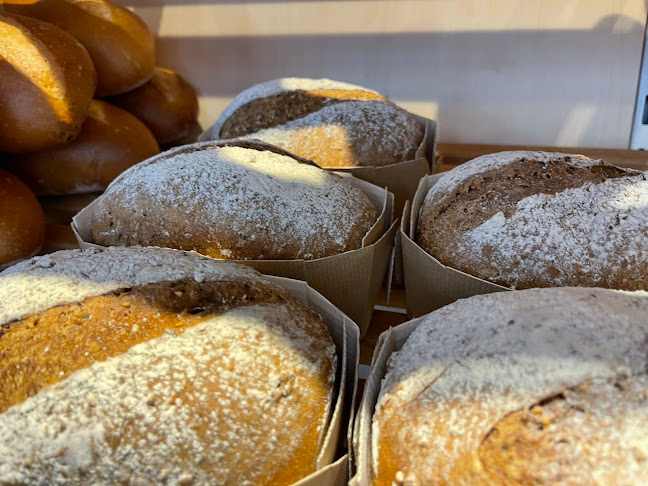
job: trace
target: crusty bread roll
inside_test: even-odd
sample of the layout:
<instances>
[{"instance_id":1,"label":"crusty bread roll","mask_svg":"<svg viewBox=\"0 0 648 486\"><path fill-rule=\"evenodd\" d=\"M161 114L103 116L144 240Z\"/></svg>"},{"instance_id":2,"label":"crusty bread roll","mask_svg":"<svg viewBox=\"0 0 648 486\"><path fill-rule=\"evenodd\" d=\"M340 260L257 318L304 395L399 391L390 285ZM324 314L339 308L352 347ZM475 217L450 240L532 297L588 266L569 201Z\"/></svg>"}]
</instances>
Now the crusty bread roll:
<instances>
[{"instance_id":1,"label":"crusty bread roll","mask_svg":"<svg viewBox=\"0 0 648 486\"><path fill-rule=\"evenodd\" d=\"M129 112L141 120L151 130L159 144L167 144L180 139L190 134L197 124L198 108L198 103L194 89L177 73L168 69L156 67L150 80L136 89L108 99L110 103L114 104Z\"/></svg>"},{"instance_id":2,"label":"crusty bread roll","mask_svg":"<svg viewBox=\"0 0 648 486\"><path fill-rule=\"evenodd\" d=\"M564 484L593 485L636 485L648 483L648 320L648 293L631 293L602 289L552 288L490 294L460 300L424 317L398 353L392 355L373 418L372 447L374 485L420 486L425 485L550 485Z\"/></svg>"},{"instance_id":3,"label":"crusty bread roll","mask_svg":"<svg viewBox=\"0 0 648 486\"><path fill-rule=\"evenodd\" d=\"M98 200L91 217L94 243L107 246L141 245L191 249L216 258L247 259L314 259L360 248L364 237L377 218L376 210L367 196L360 190L339 176L299 161L280 149L257 142L232 141L217 143L210 142L186 146L170 150L131 168L118 177Z\"/></svg>"},{"instance_id":4,"label":"crusty bread roll","mask_svg":"<svg viewBox=\"0 0 648 486\"><path fill-rule=\"evenodd\" d=\"M101 97L129 91L144 83L151 77L155 64L154 39L146 24L136 15L125 8L105 0L4 0L3 4L7 11L37 18L55 25L74 36L89 52L97 72L97 83L96 96Z\"/></svg>"},{"instance_id":5,"label":"crusty bread roll","mask_svg":"<svg viewBox=\"0 0 648 486\"><path fill-rule=\"evenodd\" d=\"M589 286L631 290L648 289L648 182L646 173L623 169L578 155L538 152L504 152L480 157L449 171L429 191L421 208L418 226L418 241L421 247L444 264L486 280L519 289L534 287L567 286Z\"/></svg>"},{"instance_id":6,"label":"crusty bread roll","mask_svg":"<svg viewBox=\"0 0 648 486\"><path fill-rule=\"evenodd\" d=\"M95 90L95 70L87 52L71 35L50 24L22 16L0 14L0 105L0 151L25 152L50 148L68 142L78 134L87 115L88 107Z\"/></svg>"},{"instance_id":7,"label":"crusty bread roll","mask_svg":"<svg viewBox=\"0 0 648 486\"><path fill-rule=\"evenodd\" d=\"M186 485L231 484L291 484L314 470L328 422L336 367L335 348L324 322L304 304L247 267L168 249L116 248L104 250L64 251L18 264L0 274L0 390L0 483L4 485L113 484L163 484Z\"/></svg>"},{"instance_id":8,"label":"crusty bread roll","mask_svg":"<svg viewBox=\"0 0 648 486\"><path fill-rule=\"evenodd\" d=\"M254 86L240 93L222 114L214 125L201 136L201 140L222 139L244 136L261 140L281 147L297 155L314 161L321 167L383 166L412 159L423 138L424 128L413 116L388 101L376 92L357 86L326 79L281 78Z\"/></svg>"},{"instance_id":9,"label":"crusty bread roll","mask_svg":"<svg viewBox=\"0 0 648 486\"><path fill-rule=\"evenodd\" d=\"M142 122L124 110L101 101L93 100L81 132L72 142L53 149L18 155L0 155L3 167L17 175L38 195L74 194L104 190L114 178L126 169L139 162L159 153L159 147L153 135Z\"/></svg>"},{"instance_id":10,"label":"crusty bread roll","mask_svg":"<svg viewBox=\"0 0 648 486\"><path fill-rule=\"evenodd\" d=\"M0 269L18 260L32 256L42 247L44 236L44 219L43 212L34 194L15 176L5 171L0 168Z\"/></svg>"}]
</instances>

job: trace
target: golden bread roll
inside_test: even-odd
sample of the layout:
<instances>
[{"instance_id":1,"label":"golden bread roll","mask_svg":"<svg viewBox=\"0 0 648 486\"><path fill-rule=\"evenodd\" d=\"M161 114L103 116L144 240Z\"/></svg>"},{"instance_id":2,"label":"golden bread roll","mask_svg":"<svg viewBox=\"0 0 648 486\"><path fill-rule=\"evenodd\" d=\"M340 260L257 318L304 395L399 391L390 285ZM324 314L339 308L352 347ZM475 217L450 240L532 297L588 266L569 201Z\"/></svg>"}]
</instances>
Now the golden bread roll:
<instances>
[{"instance_id":1,"label":"golden bread roll","mask_svg":"<svg viewBox=\"0 0 648 486\"><path fill-rule=\"evenodd\" d=\"M89 114L79 135L70 143L53 149L25 154L0 156L4 168L17 175L38 195L74 194L104 190L114 178L129 167L158 153L159 147L154 137L142 122L124 110L101 101L93 100L89 110Z\"/></svg>"},{"instance_id":2,"label":"golden bread roll","mask_svg":"<svg viewBox=\"0 0 648 486\"><path fill-rule=\"evenodd\" d=\"M95 90L95 70L87 52L71 35L48 23L25 17L0 13L0 104L0 151L26 152L50 148L69 142L78 134L87 115L88 107Z\"/></svg>"},{"instance_id":3,"label":"golden bread roll","mask_svg":"<svg viewBox=\"0 0 648 486\"><path fill-rule=\"evenodd\" d=\"M240 93L225 110L214 125L201 136L200 140L221 139L245 136L279 146L297 155L314 161L321 167L383 166L413 159L424 135L424 127L412 115L391 103L376 92L357 86L326 79L281 78L254 86Z\"/></svg>"},{"instance_id":4,"label":"golden bread roll","mask_svg":"<svg viewBox=\"0 0 648 486\"><path fill-rule=\"evenodd\" d=\"M483 279L517 289L558 286L588 286L631 290L648 289L648 173L616 167L599 160L592 160L580 155L539 152L503 152L483 156L461 165L445 174L429 191L421 208L418 226L418 242L421 247L444 264Z\"/></svg>"},{"instance_id":5,"label":"golden bread roll","mask_svg":"<svg viewBox=\"0 0 648 486\"><path fill-rule=\"evenodd\" d=\"M18 178L0 168L0 269L18 260L27 258L34 255L41 247L44 237L44 219L43 212L35 196Z\"/></svg>"},{"instance_id":6,"label":"golden bread roll","mask_svg":"<svg viewBox=\"0 0 648 486\"><path fill-rule=\"evenodd\" d=\"M194 89L177 73L168 69L156 67L150 80L134 90L107 99L110 103L114 104L131 113L143 122L151 131L159 144L168 144L189 135L194 129L197 123L198 109L198 103Z\"/></svg>"},{"instance_id":7,"label":"golden bread roll","mask_svg":"<svg viewBox=\"0 0 648 486\"><path fill-rule=\"evenodd\" d=\"M337 362L332 338L320 317L298 300L248 267L168 249L116 248L104 250L63 251L18 264L0 274L0 356L0 437L0 485L116 484L172 484L179 485L246 484L290 484L315 471L331 408Z\"/></svg>"},{"instance_id":8,"label":"golden bread roll","mask_svg":"<svg viewBox=\"0 0 648 486\"><path fill-rule=\"evenodd\" d=\"M226 141L201 143L172 149L133 167L118 177L98 200L91 216L92 235L96 244L107 246L127 246L132 245L161 246L195 251L217 258L246 259L310 259L328 256L360 248L364 237L377 219L377 212L370 200L362 191L340 176L300 161L280 149L257 142Z\"/></svg>"},{"instance_id":9,"label":"golden bread roll","mask_svg":"<svg viewBox=\"0 0 648 486\"><path fill-rule=\"evenodd\" d=\"M97 83L96 96L101 97L122 93L134 89L150 79L155 65L154 38L147 26L139 17L125 8L105 0L4 0L4 7L8 11L40 19L55 25L75 37L89 52L97 72Z\"/></svg>"},{"instance_id":10,"label":"golden bread roll","mask_svg":"<svg viewBox=\"0 0 648 486\"><path fill-rule=\"evenodd\" d=\"M648 484L648 321L648 294L584 288L551 288L489 294L461 300L423 317L401 349L391 357L373 417L371 449L373 486L467 485L633 485Z\"/></svg>"}]
</instances>

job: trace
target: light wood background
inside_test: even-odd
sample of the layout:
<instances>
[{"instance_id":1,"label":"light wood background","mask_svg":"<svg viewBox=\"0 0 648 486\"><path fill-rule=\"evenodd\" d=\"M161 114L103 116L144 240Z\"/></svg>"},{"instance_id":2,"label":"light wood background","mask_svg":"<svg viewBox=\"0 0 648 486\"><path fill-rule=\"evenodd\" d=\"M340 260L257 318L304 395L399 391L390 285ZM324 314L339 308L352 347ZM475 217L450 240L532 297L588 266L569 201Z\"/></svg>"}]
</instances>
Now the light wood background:
<instances>
[{"instance_id":1,"label":"light wood background","mask_svg":"<svg viewBox=\"0 0 648 486\"><path fill-rule=\"evenodd\" d=\"M130 7L146 21L158 37L158 64L180 71L197 89L201 97L201 124L208 127L237 92L253 84L280 76L328 77L364 85L380 91L410 111L439 120L442 142L628 148L646 19L646 0L327 0L278 1L194 0L125 0L120 3Z\"/></svg>"}]
</instances>

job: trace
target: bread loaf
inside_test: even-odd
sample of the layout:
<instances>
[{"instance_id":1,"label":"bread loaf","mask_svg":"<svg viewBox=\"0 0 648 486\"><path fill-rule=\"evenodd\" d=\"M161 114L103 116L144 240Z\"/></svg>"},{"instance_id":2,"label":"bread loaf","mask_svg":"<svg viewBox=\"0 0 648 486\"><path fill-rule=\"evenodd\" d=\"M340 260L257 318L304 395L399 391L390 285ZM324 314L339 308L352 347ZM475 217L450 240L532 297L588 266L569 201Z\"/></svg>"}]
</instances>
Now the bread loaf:
<instances>
[{"instance_id":1,"label":"bread loaf","mask_svg":"<svg viewBox=\"0 0 648 486\"><path fill-rule=\"evenodd\" d=\"M108 101L129 112L145 123L160 144L167 144L180 139L191 133L197 123L198 109L198 103L195 91L180 75L171 70L160 67L156 67L150 80L141 86L131 91L109 98Z\"/></svg>"},{"instance_id":2,"label":"bread loaf","mask_svg":"<svg viewBox=\"0 0 648 486\"><path fill-rule=\"evenodd\" d=\"M41 247L44 237L44 219L43 212L34 194L16 177L0 168L0 269L18 260L33 256Z\"/></svg>"},{"instance_id":3,"label":"bread loaf","mask_svg":"<svg viewBox=\"0 0 648 486\"><path fill-rule=\"evenodd\" d=\"M97 72L97 83L96 96L100 97L112 95L132 90L150 79L155 65L154 38L147 26L139 17L125 8L105 0L40 0L36 1L14 0L3 0L4 7L7 11L33 17L55 25L75 37L89 52Z\"/></svg>"},{"instance_id":4,"label":"bread loaf","mask_svg":"<svg viewBox=\"0 0 648 486\"><path fill-rule=\"evenodd\" d=\"M168 249L116 248L104 250L65 251L21 263L0 274L0 390L0 483L4 485L113 484L165 484L188 485L235 484L291 484L314 470L328 422L336 368L335 347L323 320L298 300L247 267Z\"/></svg>"},{"instance_id":5,"label":"bread loaf","mask_svg":"<svg viewBox=\"0 0 648 486\"><path fill-rule=\"evenodd\" d=\"M601 289L553 288L489 294L461 300L423 317L402 348L391 357L372 422L373 485L421 486L426 485L537 485L542 484L635 485L648 483L648 378L646 374L648 363L648 294Z\"/></svg>"},{"instance_id":6,"label":"bread loaf","mask_svg":"<svg viewBox=\"0 0 648 486\"><path fill-rule=\"evenodd\" d=\"M53 149L23 154L13 154L0 155L1 166L17 175L38 195L77 194L104 190L113 179L127 168L158 153L159 147L153 135L142 122L124 110L101 101L93 100L90 106L88 117L84 123L80 134L70 143Z\"/></svg>"},{"instance_id":7,"label":"bread loaf","mask_svg":"<svg viewBox=\"0 0 648 486\"><path fill-rule=\"evenodd\" d=\"M95 71L88 53L72 36L50 24L26 17L4 14L0 13L0 102L0 151L25 152L46 149L69 142L78 134L87 115L88 107L96 87Z\"/></svg>"},{"instance_id":8,"label":"bread loaf","mask_svg":"<svg viewBox=\"0 0 648 486\"><path fill-rule=\"evenodd\" d=\"M294 78L282 78L254 86L238 95L219 118L215 125L204 133L200 140L221 139L244 136L261 140L281 147L297 155L314 161L321 167L381 166L412 159L423 138L424 130L422 125L411 115L388 101L377 93L361 87L324 79L318 80Z\"/></svg>"},{"instance_id":9,"label":"bread loaf","mask_svg":"<svg viewBox=\"0 0 648 486\"><path fill-rule=\"evenodd\" d=\"M429 191L421 208L418 225L418 241L421 247L444 264L483 279L518 289L557 286L587 286L635 290L648 288L648 182L646 173L616 167L599 160L592 160L578 155L538 152L504 152L477 158L448 172Z\"/></svg>"},{"instance_id":10,"label":"bread loaf","mask_svg":"<svg viewBox=\"0 0 648 486\"><path fill-rule=\"evenodd\" d=\"M189 249L217 258L246 259L314 259L360 248L364 237L377 218L375 207L363 192L339 176L302 162L278 149L263 144L238 141L217 143L208 142L173 149L131 168L115 180L98 200L91 217L94 242L100 245L111 246L145 245Z\"/></svg>"}]
</instances>

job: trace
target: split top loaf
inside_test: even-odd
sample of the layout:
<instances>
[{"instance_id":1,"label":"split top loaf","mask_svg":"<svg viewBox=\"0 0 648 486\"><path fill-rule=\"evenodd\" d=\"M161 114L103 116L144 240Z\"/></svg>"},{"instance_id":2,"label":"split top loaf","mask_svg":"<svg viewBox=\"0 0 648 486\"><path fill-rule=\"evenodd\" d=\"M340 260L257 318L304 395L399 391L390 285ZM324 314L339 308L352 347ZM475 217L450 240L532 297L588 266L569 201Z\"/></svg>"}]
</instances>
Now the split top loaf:
<instances>
[{"instance_id":1,"label":"split top loaf","mask_svg":"<svg viewBox=\"0 0 648 486\"><path fill-rule=\"evenodd\" d=\"M366 194L342 177L323 170L278 148L257 142L233 141L190 145L171 150L131 168L118 177L97 201L92 218L92 231L95 243L106 246L140 245L169 247L195 251L217 258L242 259L315 259L361 248L363 238L377 219L377 211Z\"/></svg>"},{"instance_id":2,"label":"split top loaf","mask_svg":"<svg viewBox=\"0 0 648 486\"><path fill-rule=\"evenodd\" d=\"M128 248L60 252L22 262L0 274L0 485L170 484L183 485L240 484L290 484L313 472L329 421L337 362L333 342L323 320L301 302L248 267L169 249Z\"/></svg>"},{"instance_id":3,"label":"split top loaf","mask_svg":"<svg viewBox=\"0 0 648 486\"><path fill-rule=\"evenodd\" d=\"M359 86L327 79L281 78L256 85L240 93L225 110L214 125L201 136L201 140L210 140L240 137L257 139L284 148L290 152L315 162L321 167L333 168L363 166L382 166L414 159L416 151L424 137L424 126L409 113L398 107L376 92Z\"/></svg>"},{"instance_id":4,"label":"split top loaf","mask_svg":"<svg viewBox=\"0 0 648 486\"><path fill-rule=\"evenodd\" d=\"M418 242L421 247L444 264L485 280L517 289L558 286L588 286L631 290L648 289L648 182L646 173L617 167L599 160L592 160L584 156L556 153L515 151L485 155L449 171L429 191L420 210L418 226Z\"/></svg>"},{"instance_id":5,"label":"split top loaf","mask_svg":"<svg viewBox=\"0 0 648 486\"><path fill-rule=\"evenodd\" d=\"M373 484L393 486L460 485L635 485L648 484L648 320L648 293L601 289L553 288L489 294L458 301L423 317L400 350L391 356L374 415L372 437Z\"/></svg>"}]
</instances>

